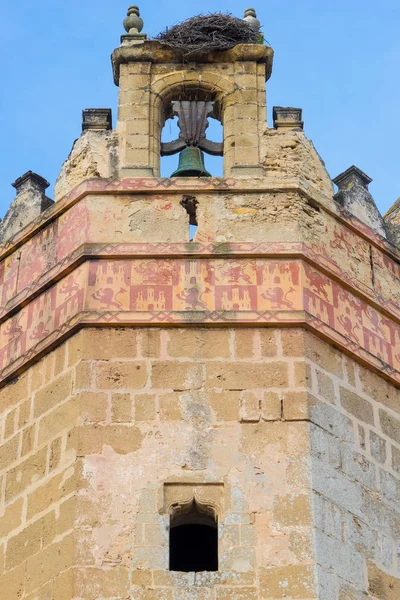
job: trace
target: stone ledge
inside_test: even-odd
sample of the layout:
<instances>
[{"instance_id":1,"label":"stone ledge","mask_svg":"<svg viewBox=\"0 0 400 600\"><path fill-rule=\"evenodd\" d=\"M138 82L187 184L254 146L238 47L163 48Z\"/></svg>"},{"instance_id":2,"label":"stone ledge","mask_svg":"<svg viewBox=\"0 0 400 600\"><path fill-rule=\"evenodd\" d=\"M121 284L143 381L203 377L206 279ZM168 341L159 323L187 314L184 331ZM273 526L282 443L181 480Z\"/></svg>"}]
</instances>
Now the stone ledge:
<instances>
[{"instance_id":1,"label":"stone ledge","mask_svg":"<svg viewBox=\"0 0 400 600\"><path fill-rule=\"evenodd\" d=\"M151 40L139 45L123 46L115 49L111 57L114 76L114 83L119 86L120 65L135 62L166 63L182 65L182 53L175 51L167 45L155 40ZM229 50L225 51L216 51L209 53L200 53L191 55L190 62L194 62L206 64L219 63L229 63L241 61L250 61L265 64L266 68L266 80L268 80L272 71L272 65L274 52L271 47L263 45L253 44L240 44Z\"/></svg>"}]
</instances>

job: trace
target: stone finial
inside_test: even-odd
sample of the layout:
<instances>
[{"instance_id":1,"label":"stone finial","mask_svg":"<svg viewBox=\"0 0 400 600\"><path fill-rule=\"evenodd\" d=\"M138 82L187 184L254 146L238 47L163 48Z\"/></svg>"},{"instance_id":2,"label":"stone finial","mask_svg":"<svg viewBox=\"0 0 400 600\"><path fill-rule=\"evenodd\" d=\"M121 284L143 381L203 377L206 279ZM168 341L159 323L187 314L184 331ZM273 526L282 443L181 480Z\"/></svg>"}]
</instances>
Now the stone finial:
<instances>
[{"instance_id":1,"label":"stone finial","mask_svg":"<svg viewBox=\"0 0 400 600\"><path fill-rule=\"evenodd\" d=\"M91 130L112 130L112 112L110 108L105 109L99 108L93 108L91 109L84 109L82 112L82 131Z\"/></svg>"},{"instance_id":2,"label":"stone finial","mask_svg":"<svg viewBox=\"0 0 400 600\"><path fill-rule=\"evenodd\" d=\"M140 44L144 42L147 38L146 34L141 33L143 29L144 24L143 20L140 16L140 12L138 6L133 5L128 8L127 15L123 22L124 27L127 33L126 35L121 36L121 45L131 45Z\"/></svg>"},{"instance_id":3,"label":"stone finial","mask_svg":"<svg viewBox=\"0 0 400 600\"><path fill-rule=\"evenodd\" d=\"M29 191L35 191L39 193L44 194L46 189L50 186L50 183L45 179L39 175L30 170L17 179L14 183L10 184L16 189L16 195L18 196Z\"/></svg>"},{"instance_id":4,"label":"stone finial","mask_svg":"<svg viewBox=\"0 0 400 600\"><path fill-rule=\"evenodd\" d=\"M281 128L303 129L304 122L302 120L302 109L298 108L286 107L273 107L273 118L274 128L278 129Z\"/></svg>"},{"instance_id":5,"label":"stone finial","mask_svg":"<svg viewBox=\"0 0 400 600\"><path fill-rule=\"evenodd\" d=\"M124 27L127 33L133 35L140 34L143 28L144 24L143 20L141 19L140 15L139 6L133 5L128 8L127 15L123 22Z\"/></svg>"},{"instance_id":6,"label":"stone finial","mask_svg":"<svg viewBox=\"0 0 400 600\"><path fill-rule=\"evenodd\" d=\"M362 171L358 168L353 165L348 169L333 179L333 183L335 183L340 190L348 189L356 184L368 190L368 186L373 180Z\"/></svg>"},{"instance_id":7,"label":"stone finial","mask_svg":"<svg viewBox=\"0 0 400 600\"><path fill-rule=\"evenodd\" d=\"M12 185L16 190L16 195L0 225L0 241L5 241L10 238L35 219L45 210L53 204L53 200L47 197L45 193L50 184L47 180L32 171L28 171L16 180Z\"/></svg>"},{"instance_id":8,"label":"stone finial","mask_svg":"<svg viewBox=\"0 0 400 600\"><path fill-rule=\"evenodd\" d=\"M257 32L260 30L261 24L258 18L256 12L254 8L249 8L245 10L244 16L244 20L251 26L253 30Z\"/></svg>"},{"instance_id":9,"label":"stone finial","mask_svg":"<svg viewBox=\"0 0 400 600\"><path fill-rule=\"evenodd\" d=\"M353 165L348 169L332 180L339 187L338 191L334 197L335 201L357 217L361 221L381 236L387 238L387 233L385 223L377 207L373 198L368 189L369 184L373 181L371 178L358 168Z\"/></svg>"}]
</instances>

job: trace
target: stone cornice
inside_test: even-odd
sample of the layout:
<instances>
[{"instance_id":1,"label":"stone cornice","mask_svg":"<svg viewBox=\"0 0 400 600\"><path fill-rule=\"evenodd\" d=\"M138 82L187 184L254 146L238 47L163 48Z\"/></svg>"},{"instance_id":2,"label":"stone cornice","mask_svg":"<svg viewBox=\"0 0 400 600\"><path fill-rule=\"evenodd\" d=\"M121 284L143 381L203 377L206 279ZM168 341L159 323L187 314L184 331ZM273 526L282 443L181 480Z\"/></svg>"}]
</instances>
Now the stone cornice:
<instances>
[{"instance_id":1,"label":"stone cornice","mask_svg":"<svg viewBox=\"0 0 400 600\"><path fill-rule=\"evenodd\" d=\"M181 52L176 51L167 45L156 40L146 41L142 44L122 46L114 50L111 57L115 84L119 86L120 65L135 62L141 62L177 64L182 64L184 58ZM274 52L271 47L260 44L240 44L229 50L225 51L215 51L207 53L203 52L190 55L189 63L193 62L202 64L213 63L230 63L240 61L249 61L266 64L266 79L269 79L272 71L272 65Z\"/></svg>"}]
</instances>

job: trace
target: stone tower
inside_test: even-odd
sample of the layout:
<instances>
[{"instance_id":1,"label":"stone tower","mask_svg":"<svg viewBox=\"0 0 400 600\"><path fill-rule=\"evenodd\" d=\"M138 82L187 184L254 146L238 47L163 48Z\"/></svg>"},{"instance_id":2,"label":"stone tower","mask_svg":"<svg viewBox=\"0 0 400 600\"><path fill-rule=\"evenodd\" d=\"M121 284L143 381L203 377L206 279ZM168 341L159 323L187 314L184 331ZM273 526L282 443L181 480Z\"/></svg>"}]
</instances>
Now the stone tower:
<instances>
[{"instance_id":1,"label":"stone tower","mask_svg":"<svg viewBox=\"0 0 400 600\"><path fill-rule=\"evenodd\" d=\"M163 42L146 40L136 6L130 8L122 43L113 54L114 79L119 88L118 123L113 131L109 109L89 109L83 113L83 130L57 180L54 204L45 194L48 182L30 171L14 183L18 192L1 226L0 425L0 587L2 600L264 600L293 599L348 600L400 598L399 544L400 438L400 205L396 203L384 221L368 191L369 177L354 166L336 178L337 193L312 143L304 135L300 109L274 107L272 128L267 126L265 82L271 74L273 51L261 43L239 44L229 50L193 54L189 60ZM223 153L224 177L159 177L160 155L171 147L160 145L162 128L176 107L200 121L195 145ZM203 135L209 115L223 124L224 143L217 148ZM246 21L257 24L254 11L249 10ZM190 242L189 222L198 226ZM188 135L175 143L188 147Z\"/></svg>"}]
</instances>

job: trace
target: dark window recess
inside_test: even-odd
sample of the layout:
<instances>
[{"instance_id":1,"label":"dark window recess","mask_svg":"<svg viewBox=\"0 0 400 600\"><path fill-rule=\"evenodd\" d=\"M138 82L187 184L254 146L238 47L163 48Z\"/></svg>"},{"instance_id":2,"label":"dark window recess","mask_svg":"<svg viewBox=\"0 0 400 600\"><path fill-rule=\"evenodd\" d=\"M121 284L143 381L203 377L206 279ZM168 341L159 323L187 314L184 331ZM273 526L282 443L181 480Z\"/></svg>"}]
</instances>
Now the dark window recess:
<instances>
[{"instance_id":1,"label":"dark window recess","mask_svg":"<svg viewBox=\"0 0 400 600\"><path fill-rule=\"evenodd\" d=\"M171 518L170 537L170 570L186 572L218 571L218 532L217 523L214 517L201 511L194 502L188 511L183 513L179 513Z\"/></svg>"}]
</instances>

